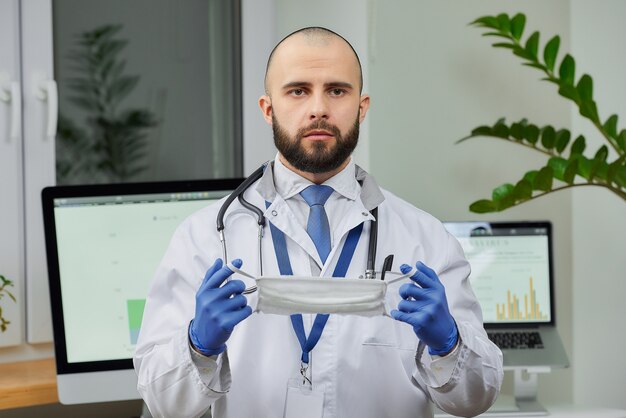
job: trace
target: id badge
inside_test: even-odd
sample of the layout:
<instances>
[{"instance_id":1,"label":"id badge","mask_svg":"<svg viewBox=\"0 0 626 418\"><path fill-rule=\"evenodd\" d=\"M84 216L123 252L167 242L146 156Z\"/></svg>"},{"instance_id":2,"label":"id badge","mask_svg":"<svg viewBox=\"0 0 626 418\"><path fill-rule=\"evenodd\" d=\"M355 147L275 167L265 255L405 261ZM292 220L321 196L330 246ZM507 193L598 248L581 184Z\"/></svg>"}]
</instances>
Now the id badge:
<instances>
[{"instance_id":1,"label":"id badge","mask_svg":"<svg viewBox=\"0 0 626 418\"><path fill-rule=\"evenodd\" d=\"M301 377L288 380L286 401L285 405L284 418L323 418L324 396L324 387L320 385L312 385L308 383L303 384Z\"/></svg>"}]
</instances>

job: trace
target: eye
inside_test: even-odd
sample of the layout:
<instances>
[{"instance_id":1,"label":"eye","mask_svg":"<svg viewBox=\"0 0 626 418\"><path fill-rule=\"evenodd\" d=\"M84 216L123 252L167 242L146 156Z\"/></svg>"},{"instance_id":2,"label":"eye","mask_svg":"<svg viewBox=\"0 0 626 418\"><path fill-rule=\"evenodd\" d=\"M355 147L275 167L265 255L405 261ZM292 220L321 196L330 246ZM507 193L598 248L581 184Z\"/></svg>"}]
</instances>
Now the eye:
<instances>
[{"instance_id":1,"label":"eye","mask_svg":"<svg viewBox=\"0 0 626 418\"><path fill-rule=\"evenodd\" d=\"M292 90L289 93L294 96L300 96L304 95L305 91L303 89L297 88Z\"/></svg>"},{"instance_id":2,"label":"eye","mask_svg":"<svg viewBox=\"0 0 626 418\"><path fill-rule=\"evenodd\" d=\"M334 88L329 91L330 95L335 96L341 96L345 94L346 92L346 90L339 88Z\"/></svg>"}]
</instances>

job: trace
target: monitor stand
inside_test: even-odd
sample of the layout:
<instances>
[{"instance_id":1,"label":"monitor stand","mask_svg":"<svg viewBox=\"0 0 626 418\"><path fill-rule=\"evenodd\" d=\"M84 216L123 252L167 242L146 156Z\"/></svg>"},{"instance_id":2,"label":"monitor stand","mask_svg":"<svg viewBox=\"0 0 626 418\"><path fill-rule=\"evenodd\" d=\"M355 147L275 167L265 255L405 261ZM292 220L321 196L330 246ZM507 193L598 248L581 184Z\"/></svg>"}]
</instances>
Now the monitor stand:
<instances>
[{"instance_id":1,"label":"monitor stand","mask_svg":"<svg viewBox=\"0 0 626 418\"><path fill-rule=\"evenodd\" d=\"M523 417L544 416L549 415L548 411L537 401L538 387L538 374L543 373L550 373L551 367L518 367L509 369L514 371L514 395L508 395L501 394L489 410L479 416L484 417ZM436 410L435 417L450 417L450 415Z\"/></svg>"}]
</instances>

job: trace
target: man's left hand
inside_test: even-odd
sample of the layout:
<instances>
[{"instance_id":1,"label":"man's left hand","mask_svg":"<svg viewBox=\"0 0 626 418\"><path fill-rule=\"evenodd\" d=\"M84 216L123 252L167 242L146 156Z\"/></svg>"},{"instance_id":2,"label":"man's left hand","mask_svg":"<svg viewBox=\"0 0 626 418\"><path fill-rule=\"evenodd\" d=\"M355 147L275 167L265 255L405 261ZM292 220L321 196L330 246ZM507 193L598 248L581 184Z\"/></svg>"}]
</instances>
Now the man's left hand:
<instances>
[{"instance_id":1,"label":"man's left hand","mask_svg":"<svg viewBox=\"0 0 626 418\"><path fill-rule=\"evenodd\" d=\"M430 355L445 355L454 349L458 340L458 332L456 324L449 311L444 287L434 271L419 261L416 265L417 272L409 278L415 283L406 283L400 287L399 292L403 300L399 302L398 309L389 312L394 319L410 324L418 338L428 346ZM411 267L405 264L399 268L405 274L410 271Z\"/></svg>"}]
</instances>

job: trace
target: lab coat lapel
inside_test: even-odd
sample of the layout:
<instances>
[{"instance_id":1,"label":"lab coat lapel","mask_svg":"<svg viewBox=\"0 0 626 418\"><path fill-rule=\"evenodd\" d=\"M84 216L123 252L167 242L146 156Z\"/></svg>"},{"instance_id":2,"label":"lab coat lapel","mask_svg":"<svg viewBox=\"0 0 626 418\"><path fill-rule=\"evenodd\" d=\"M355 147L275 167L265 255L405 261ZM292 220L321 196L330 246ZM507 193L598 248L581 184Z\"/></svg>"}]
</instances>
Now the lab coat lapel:
<instances>
[{"instance_id":1,"label":"lab coat lapel","mask_svg":"<svg viewBox=\"0 0 626 418\"><path fill-rule=\"evenodd\" d=\"M353 228L366 221L370 221L375 219L365 207L360 198L357 198L351 206L347 214L341 218L340 222L337 226L338 234L333 233L335 240L327 261L332 260L332 263L327 263L322 269L321 276L330 276L329 269L334 267L343 247L343 244L347 235ZM367 237L362 233L361 239L366 239Z\"/></svg>"},{"instance_id":2,"label":"lab coat lapel","mask_svg":"<svg viewBox=\"0 0 626 418\"><path fill-rule=\"evenodd\" d=\"M265 216L273 225L284 233L288 237L299 245L309 256L313 258L318 265L322 266L321 259L312 240L306 231L297 221L291 210L282 197L276 194L274 200L265 212ZM292 262L295 260L292 256Z\"/></svg>"}]
</instances>

